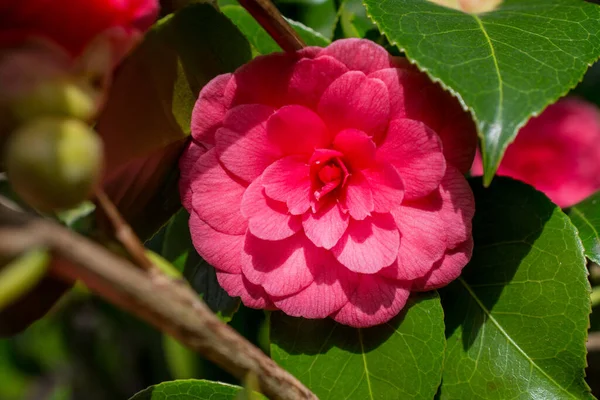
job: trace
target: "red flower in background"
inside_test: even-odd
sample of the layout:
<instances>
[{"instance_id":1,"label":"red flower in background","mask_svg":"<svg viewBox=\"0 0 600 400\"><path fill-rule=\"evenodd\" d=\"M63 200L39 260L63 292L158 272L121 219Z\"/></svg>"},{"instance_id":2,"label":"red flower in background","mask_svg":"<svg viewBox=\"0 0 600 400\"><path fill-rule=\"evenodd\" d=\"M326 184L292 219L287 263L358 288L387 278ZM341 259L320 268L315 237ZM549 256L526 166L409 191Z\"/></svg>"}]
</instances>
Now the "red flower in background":
<instances>
[{"instance_id":1,"label":"red flower in background","mask_svg":"<svg viewBox=\"0 0 600 400\"><path fill-rule=\"evenodd\" d=\"M17 0L0 2L0 46L5 47L19 44L30 39L45 39L57 44L74 56L79 55L94 38L112 29L119 32L112 37L115 53L122 55L130 46L140 33L148 29L157 17L159 7L158 0Z\"/></svg>"},{"instance_id":2,"label":"red flower in background","mask_svg":"<svg viewBox=\"0 0 600 400\"><path fill-rule=\"evenodd\" d=\"M288 314L308 318L331 317L341 323L357 327L370 326L388 321L402 309L410 292L442 287L457 277L472 254L471 222L474 206L471 190L462 174L470 168L477 142L473 124L456 100L403 60L391 57L383 48L367 40L350 39L337 41L325 49L309 47L295 54L275 54L257 58L232 74L220 75L203 88L193 113L192 130L193 140L180 162L181 176L180 189L184 205L191 214L190 229L197 252L216 268L219 282L230 295L239 296L248 307L280 309Z\"/></svg>"},{"instance_id":3,"label":"red flower in background","mask_svg":"<svg viewBox=\"0 0 600 400\"><path fill-rule=\"evenodd\" d=\"M499 175L515 178L533 186L544 193L559 206L566 207L576 204L600 189L600 112L596 106L576 98L565 98L550 106L539 116L531 119L520 131L515 141L508 147L497 173ZM482 175L483 171L481 157L478 153L472 169L472 175Z\"/></svg>"}]
</instances>

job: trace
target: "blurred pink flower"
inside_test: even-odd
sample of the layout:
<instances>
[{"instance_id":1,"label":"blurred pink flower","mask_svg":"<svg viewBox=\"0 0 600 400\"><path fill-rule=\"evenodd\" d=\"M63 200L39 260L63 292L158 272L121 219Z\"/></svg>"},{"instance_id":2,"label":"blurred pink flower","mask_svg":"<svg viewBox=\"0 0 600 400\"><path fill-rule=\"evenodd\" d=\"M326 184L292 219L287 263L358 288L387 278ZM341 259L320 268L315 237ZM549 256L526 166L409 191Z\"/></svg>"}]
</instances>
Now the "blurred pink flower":
<instances>
[{"instance_id":1,"label":"blurred pink flower","mask_svg":"<svg viewBox=\"0 0 600 400\"><path fill-rule=\"evenodd\" d=\"M363 39L338 40L326 48L307 48L294 54L275 54L256 58L232 74L220 75L203 88L193 113L192 130L193 140L180 162L182 203L191 214L190 229L197 252L216 268L219 282L231 296L240 296L246 306L283 310L286 314L308 318L330 317L343 324L361 328L389 321L402 309L411 291L422 291L444 286L458 276L472 253L471 221L474 210L473 195L462 173L468 170L475 152L476 138L473 123L457 101L402 59L391 57L382 47Z\"/></svg>"},{"instance_id":2,"label":"blurred pink flower","mask_svg":"<svg viewBox=\"0 0 600 400\"><path fill-rule=\"evenodd\" d=\"M17 45L27 40L46 40L56 44L68 51L72 56L77 56L98 36L108 32L116 53L121 56L126 51L142 32L148 29L156 19L159 9L158 0L18 0L0 2L0 47Z\"/></svg>"},{"instance_id":3,"label":"blurred pink flower","mask_svg":"<svg viewBox=\"0 0 600 400\"><path fill-rule=\"evenodd\" d=\"M515 141L508 147L497 173L498 175L511 177L522 181L545 193L553 202L562 207L568 207L579 202L600 189L600 113L597 107L577 98L565 98L550 106L537 117L531 119L520 131ZM483 173L481 157L478 152L471 173L477 176Z\"/></svg>"}]
</instances>

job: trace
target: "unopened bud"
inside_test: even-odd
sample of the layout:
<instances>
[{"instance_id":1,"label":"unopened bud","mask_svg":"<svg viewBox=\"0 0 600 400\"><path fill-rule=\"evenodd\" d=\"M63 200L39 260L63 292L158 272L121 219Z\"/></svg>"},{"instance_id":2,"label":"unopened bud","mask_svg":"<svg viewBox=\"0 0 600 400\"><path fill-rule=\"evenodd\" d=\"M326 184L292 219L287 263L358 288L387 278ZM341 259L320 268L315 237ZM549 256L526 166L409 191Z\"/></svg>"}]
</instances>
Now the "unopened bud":
<instances>
[{"instance_id":1,"label":"unopened bud","mask_svg":"<svg viewBox=\"0 0 600 400\"><path fill-rule=\"evenodd\" d=\"M8 178L14 189L26 202L42 211L47 211L71 208L87 199L100 177L102 162L102 142L96 133L84 123L76 119L49 117L37 119L23 126L12 134L5 149L5 156Z\"/></svg>"}]
</instances>

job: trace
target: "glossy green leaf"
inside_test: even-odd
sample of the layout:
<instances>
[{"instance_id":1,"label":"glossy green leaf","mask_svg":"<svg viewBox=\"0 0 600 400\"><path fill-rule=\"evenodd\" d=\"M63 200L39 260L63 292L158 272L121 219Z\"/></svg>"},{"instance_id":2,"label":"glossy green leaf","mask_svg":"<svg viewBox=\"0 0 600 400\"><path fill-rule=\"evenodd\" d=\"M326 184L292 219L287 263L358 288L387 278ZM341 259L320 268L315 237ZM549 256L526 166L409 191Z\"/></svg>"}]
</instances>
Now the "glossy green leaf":
<instances>
[{"instance_id":1,"label":"glossy green leaf","mask_svg":"<svg viewBox=\"0 0 600 400\"><path fill-rule=\"evenodd\" d=\"M572 207L568 211L571 220L577 228L584 247L586 256L595 263L600 264L600 191L594 195Z\"/></svg>"},{"instance_id":2,"label":"glossy green leaf","mask_svg":"<svg viewBox=\"0 0 600 400\"><path fill-rule=\"evenodd\" d=\"M446 320L447 351L440 399L585 399L592 398L584 381L584 374L586 350L585 346L590 310L590 290L582 247L575 228L565 214L541 193L522 183L505 178L497 178L488 189L484 189L479 179L472 181L476 202L476 214L474 220L474 238L476 245L472 259L459 279L441 291Z\"/></svg>"},{"instance_id":3,"label":"glossy green leaf","mask_svg":"<svg viewBox=\"0 0 600 400\"><path fill-rule=\"evenodd\" d=\"M490 182L508 145L514 140L518 130L531 116L539 113L548 105L566 93L580 81L588 66L600 56L600 7L580 0L505 0L498 9L485 14L473 15L442 7L425 0L365 0L368 13L384 34L424 71L450 89L473 114L481 139L486 185Z\"/></svg>"},{"instance_id":4,"label":"glossy green leaf","mask_svg":"<svg viewBox=\"0 0 600 400\"><path fill-rule=\"evenodd\" d=\"M131 397L130 400L233 400L237 394L243 390L241 387L223 383L204 380L176 380L178 381L165 382L148 388Z\"/></svg>"},{"instance_id":5,"label":"glossy green leaf","mask_svg":"<svg viewBox=\"0 0 600 400\"><path fill-rule=\"evenodd\" d=\"M290 317L280 312L271 313L270 320L271 355L275 361L302 381L321 399L432 399L440 383L445 346L444 335L443 313L437 293L430 293L411 298L402 314L387 323L367 329L355 329L337 323L330 319L310 320Z\"/></svg>"},{"instance_id":6,"label":"glossy green leaf","mask_svg":"<svg viewBox=\"0 0 600 400\"><path fill-rule=\"evenodd\" d=\"M146 238L156 231L179 208L176 180L176 163L190 130L191 113L199 92L204 85L217 75L233 71L252 58L249 43L236 27L210 4L195 3L163 18L144 36L144 40L118 69L106 106L98 120L97 129L104 139L106 150L106 171L104 185L105 190L137 232Z\"/></svg>"},{"instance_id":7,"label":"glossy green leaf","mask_svg":"<svg viewBox=\"0 0 600 400\"><path fill-rule=\"evenodd\" d=\"M194 290L201 295L204 301L220 318L226 322L230 321L233 315L238 309L240 302L239 298L232 298L222 289L217 280L215 269L199 256L192 243L188 224L189 214L182 208L172 219L166 227L161 254L165 259L172 263L174 267L181 271Z\"/></svg>"},{"instance_id":8,"label":"glossy green leaf","mask_svg":"<svg viewBox=\"0 0 600 400\"><path fill-rule=\"evenodd\" d=\"M280 47L247 11L242 7L238 5L229 5L221 8L221 10L240 30L246 37L254 49L255 53L263 55L275 52L282 51ZM293 28L305 42L308 46L327 46L330 41L312 29L298 22L288 20Z\"/></svg>"}]
</instances>

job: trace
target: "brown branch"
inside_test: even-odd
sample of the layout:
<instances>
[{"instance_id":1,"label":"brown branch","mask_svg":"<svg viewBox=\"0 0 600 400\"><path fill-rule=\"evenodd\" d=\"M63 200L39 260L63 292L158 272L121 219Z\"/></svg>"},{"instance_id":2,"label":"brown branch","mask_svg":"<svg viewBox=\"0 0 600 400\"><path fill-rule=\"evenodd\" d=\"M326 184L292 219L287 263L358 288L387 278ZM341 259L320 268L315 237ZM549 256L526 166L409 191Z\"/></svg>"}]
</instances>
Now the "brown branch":
<instances>
[{"instance_id":1,"label":"brown branch","mask_svg":"<svg viewBox=\"0 0 600 400\"><path fill-rule=\"evenodd\" d=\"M141 270L126 260L111 253L99 245L51 221L13 210L0 203L0 255L14 256L33 246L45 245L68 262L60 263L52 272L68 280L80 279L92 290L113 303L129 311L176 338L187 347L198 352L222 367L242 381L250 372L258 377L261 389L270 399L316 399L316 396L291 375L235 331L216 317L191 289L160 275L153 275Z\"/></svg>"},{"instance_id":2,"label":"brown branch","mask_svg":"<svg viewBox=\"0 0 600 400\"><path fill-rule=\"evenodd\" d=\"M270 0L239 0L239 3L246 9L277 43L285 52L294 52L307 46L296 32L284 18Z\"/></svg>"},{"instance_id":3,"label":"brown branch","mask_svg":"<svg viewBox=\"0 0 600 400\"><path fill-rule=\"evenodd\" d=\"M586 345L588 352L595 352L600 351L600 332L590 332L588 335L588 339Z\"/></svg>"},{"instance_id":4,"label":"brown branch","mask_svg":"<svg viewBox=\"0 0 600 400\"><path fill-rule=\"evenodd\" d=\"M154 269L154 265L146 255L144 246L131 227L123 218L115 205L100 187L95 192L97 204L107 217L113 227L115 236L124 247L127 252L138 266L146 270L150 270Z\"/></svg>"}]
</instances>

